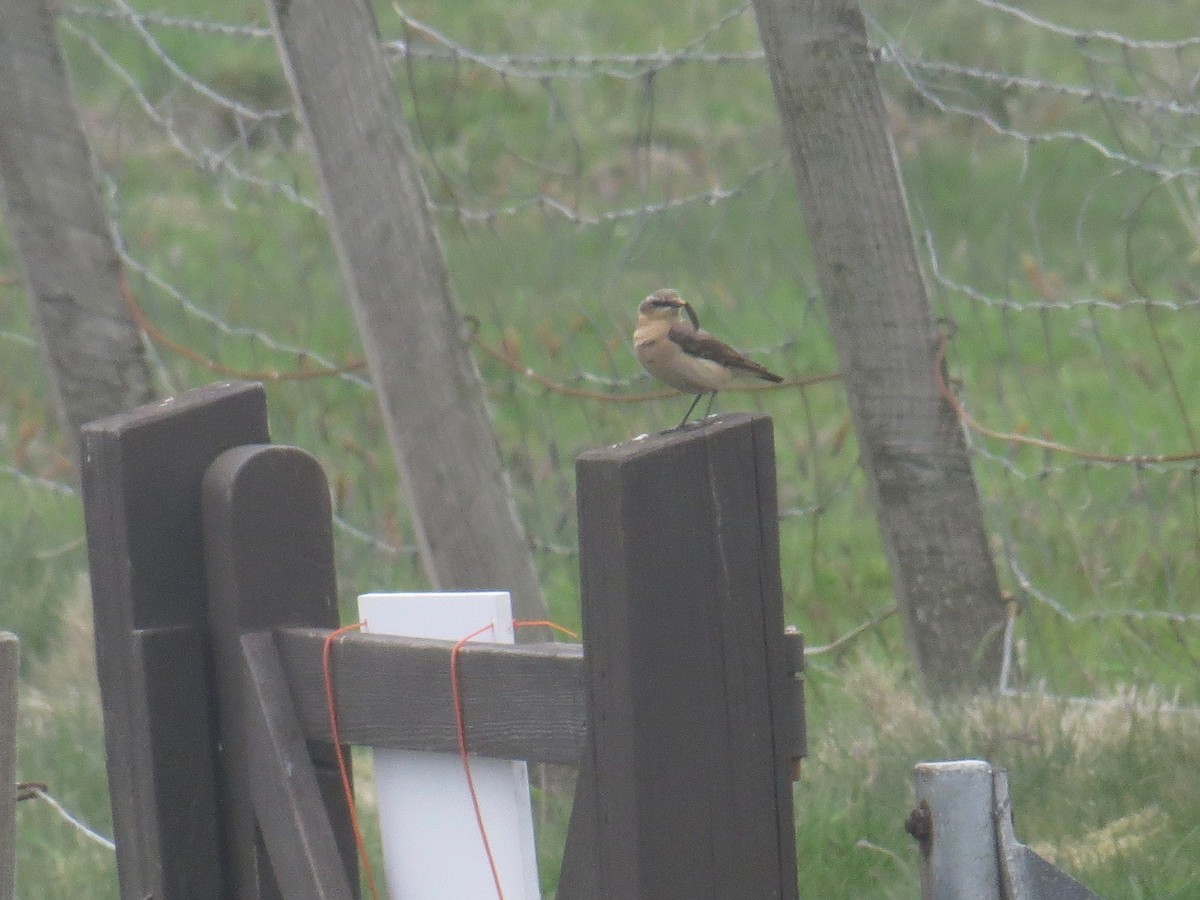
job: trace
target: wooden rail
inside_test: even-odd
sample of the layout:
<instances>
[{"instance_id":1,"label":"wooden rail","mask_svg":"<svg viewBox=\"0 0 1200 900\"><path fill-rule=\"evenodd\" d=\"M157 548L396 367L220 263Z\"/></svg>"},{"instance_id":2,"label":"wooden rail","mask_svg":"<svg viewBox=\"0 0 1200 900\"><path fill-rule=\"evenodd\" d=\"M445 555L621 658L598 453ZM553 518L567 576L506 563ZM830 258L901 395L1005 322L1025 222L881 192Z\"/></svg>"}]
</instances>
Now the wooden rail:
<instances>
[{"instance_id":1,"label":"wooden rail","mask_svg":"<svg viewBox=\"0 0 1200 900\"><path fill-rule=\"evenodd\" d=\"M260 387L228 383L95 423L84 429L84 496L96 609L97 641L122 894L125 899L205 897L351 899L359 894L349 809L335 768L321 651L337 622L329 487L318 463L301 450L266 443L266 411ZM585 644L465 645L459 661L460 689L472 754L581 766L558 894L561 900L797 896L790 772L804 748L801 638L783 628L770 419L742 415L584 455L579 464ZM457 737L450 677L452 642L345 633L331 645L332 679L342 741L378 747L456 752Z\"/></svg>"}]
</instances>

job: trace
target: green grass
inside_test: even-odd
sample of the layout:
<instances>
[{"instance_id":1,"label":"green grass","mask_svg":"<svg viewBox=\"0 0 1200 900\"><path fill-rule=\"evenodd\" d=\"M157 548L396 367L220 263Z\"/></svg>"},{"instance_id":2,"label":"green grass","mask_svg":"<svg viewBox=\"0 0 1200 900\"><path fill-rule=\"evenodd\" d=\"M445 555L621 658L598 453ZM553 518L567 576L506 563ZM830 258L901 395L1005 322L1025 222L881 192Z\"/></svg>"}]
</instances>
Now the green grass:
<instances>
[{"instance_id":1,"label":"green grass","mask_svg":"<svg viewBox=\"0 0 1200 900\"><path fill-rule=\"evenodd\" d=\"M595 76L538 81L426 60L396 74L435 203L479 210L523 203L540 193L589 215L724 188L736 198L581 227L533 208L480 225L439 216L455 288L484 338L560 384L626 393L649 389L626 346L635 301L667 283L694 300L707 325L784 374L801 377L838 368L787 165L755 169L782 158L769 84L761 65L663 69L650 82ZM1162 183L1068 140L1023 144L930 108L894 65L882 68L888 111L917 228L930 233L943 272L996 300L990 307L930 282L936 311L958 325L948 358L973 414L991 426L1107 453L1176 452L1192 448L1190 388L1200 376L1198 308L1146 312L1138 297L1185 304L1200 284L1193 177ZM1118 855L1064 855L1103 896L1190 897L1199 822L1188 810L1191 725L1162 716L1110 723L1125 743L1044 702L930 710L913 695L899 623L893 617L811 671L814 757L797 792L804 885L809 896L916 896L915 858L899 825L909 801L908 770L919 759L976 754L1011 766L1020 837L1067 850L1103 844L1105 826L1131 817L1139 836ZM1015 656L1017 683L1104 697L1130 689L1200 703L1198 626L1138 618L1068 621L1038 599L1042 594L1080 618L1102 611L1200 613L1200 485L1191 466L1111 467L977 437L976 471L1004 588L1023 604ZM176 340L232 369L289 370L307 363L298 353L270 349L255 334L344 363L361 356L321 217L307 208L188 163L84 42L63 34L101 171L117 185L113 207L132 255L184 293L193 310L140 276L131 281L151 320ZM21 762L24 778L50 780L57 794L103 828L106 810L98 721L79 712L88 689L76 582L86 567L78 499L5 474L0 481L0 626L22 635L28 676ZM761 409L775 416L787 615L819 645L888 607L893 596L840 385L721 396L719 409ZM674 424L686 399L629 405L555 395L479 354L501 448L555 619L578 625L575 541L573 458L580 450ZM1124 61L1102 40L1079 46L966 1L880 2L870 7L878 27L912 54L1132 94L1188 80L1191 52ZM269 387L273 437L316 453L330 477L336 512L357 527L401 546L414 542L378 413L368 390L342 379L318 379ZM519 11L502 4L413 3L406 12L483 52L645 52L683 46L728 9L707 0L676 10L595 0L567 6L546 1ZM75 20L124 66L183 139L220 149L240 169L315 198L315 182L291 122L240 143L228 117L180 82L121 24ZM13 255L0 228L0 453L26 476L65 480L64 447L53 418ZM1188 162L1190 117L1137 118L1129 110L960 79L943 84L944 94L1020 131L1078 130L1135 157L1163 144L1162 165ZM288 94L270 42L162 29L154 34L190 75L247 104L281 106ZM86 886L111 878L111 863L77 844L35 806L21 809L24 896L101 896ZM1196 4L1080 4L1046 0L1038 14L1076 26L1157 37L1191 33ZM357 592L426 586L413 554L384 552L338 532L339 587L347 618ZM168 1L155 9L216 20L266 22L260 4ZM160 349L155 369L165 392L211 381L209 370ZM733 52L757 46L752 19L743 15L712 36L708 49ZM386 37L407 36L387 4L377 5ZM1120 308L1044 305L1089 296Z\"/></svg>"},{"instance_id":2,"label":"green grass","mask_svg":"<svg viewBox=\"0 0 1200 900\"><path fill-rule=\"evenodd\" d=\"M1053 699L982 699L930 708L903 667L868 652L851 651L839 662L817 667L809 674L810 754L795 790L800 876L805 895L824 897L918 898L917 852L901 826L912 803L911 770L916 761L978 757L1009 769L1018 837L1105 897L1191 898L1200 887L1194 863L1200 844L1193 799L1200 786L1200 718L1155 709L1156 698L1122 696L1084 710ZM51 793L102 833L111 834L85 589L73 589L54 647L31 663L23 688L19 736L20 778L49 780ZM60 900L117 898L114 856L82 838L39 801L19 805L18 895ZM553 890L568 811L560 791L539 800L539 854L545 890ZM368 755L356 754L361 807L379 871Z\"/></svg>"}]
</instances>

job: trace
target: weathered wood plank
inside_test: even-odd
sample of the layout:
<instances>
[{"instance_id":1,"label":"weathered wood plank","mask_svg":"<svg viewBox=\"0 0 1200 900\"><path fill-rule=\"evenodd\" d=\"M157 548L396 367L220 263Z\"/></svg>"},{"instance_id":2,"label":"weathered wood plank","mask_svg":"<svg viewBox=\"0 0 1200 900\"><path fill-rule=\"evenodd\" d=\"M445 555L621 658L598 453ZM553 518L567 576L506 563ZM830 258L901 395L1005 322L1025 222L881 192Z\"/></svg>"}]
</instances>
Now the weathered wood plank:
<instances>
[{"instance_id":1,"label":"weathered wood plank","mask_svg":"<svg viewBox=\"0 0 1200 900\"><path fill-rule=\"evenodd\" d=\"M16 636L7 632L0 632L0 900L13 900L15 888L15 831L16 733L20 644Z\"/></svg>"},{"instance_id":2,"label":"weathered wood plank","mask_svg":"<svg viewBox=\"0 0 1200 900\"><path fill-rule=\"evenodd\" d=\"M909 224L909 215L858 0L754 0L754 6L813 249L816 271L825 298L865 470L915 665L932 691L993 685L999 673L1005 611L984 528L981 505L960 423L938 391L933 375L938 337Z\"/></svg>"},{"instance_id":3,"label":"weathered wood plank","mask_svg":"<svg viewBox=\"0 0 1200 900\"><path fill-rule=\"evenodd\" d=\"M336 627L338 618L329 488L317 460L298 448L268 445L245 445L224 452L210 465L202 484L202 513L211 629L220 711L221 819L229 854L226 864L238 898L277 897L276 880L258 836L251 796L256 774L251 765L248 716L254 719L253 686L246 681L240 641L244 632L285 625ZM348 809L336 770L334 747L327 741L313 741L309 748L325 804L342 852L343 868L357 889L357 866Z\"/></svg>"},{"instance_id":4,"label":"weathered wood plank","mask_svg":"<svg viewBox=\"0 0 1200 900\"><path fill-rule=\"evenodd\" d=\"M322 900L351 900L355 896L328 816L308 747L292 706L292 700L271 633L258 631L241 637L243 680L248 693L244 698L246 761L254 776L248 782L253 808L277 883L283 897Z\"/></svg>"},{"instance_id":5,"label":"weathered wood plank","mask_svg":"<svg viewBox=\"0 0 1200 900\"><path fill-rule=\"evenodd\" d=\"M783 634L772 429L768 418L735 414L708 424L585 453L577 461L584 636L592 733L584 770L595 778L600 895L630 900L708 897L797 897L791 782L791 674Z\"/></svg>"},{"instance_id":6,"label":"weathered wood plank","mask_svg":"<svg viewBox=\"0 0 1200 900\"><path fill-rule=\"evenodd\" d=\"M133 747L139 771L152 773L155 802L152 819L141 826L149 831L145 845L154 848L142 861L152 880L164 884L164 896L177 898L220 895L223 890L221 867L196 859L196 849L211 849L217 810L213 779L211 708L192 705L188 699L208 696L206 635L195 624L134 630L132 646L133 689L131 693L133 731L145 737Z\"/></svg>"},{"instance_id":7,"label":"weathered wood plank","mask_svg":"<svg viewBox=\"0 0 1200 900\"><path fill-rule=\"evenodd\" d=\"M585 751L580 764L558 881L556 900L606 900L601 888L602 882L601 866L599 857L600 805L595 793L597 788L595 774L590 771L590 752Z\"/></svg>"},{"instance_id":8,"label":"weathered wood plank","mask_svg":"<svg viewBox=\"0 0 1200 900\"><path fill-rule=\"evenodd\" d=\"M138 330L124 305L119 289L120 264L94 174L89 146L78 119L68 75L57 40L51 4L42 0L0 0L0 185L13 242L25 274L30 308L38 327L43 360L73 458L78 452L77 434L82 423L150 401L154 393Z\"/></svg>"},{"instance_id":9,"label":"weathered wood plank","mask_svg":"<svg viewBox=\"0 0 1200 900\"><path fill-rule=\"evenodd\" d=\"M210 662L205 646L185 662L197 677L189 695L146 695L144 671L135 652L135 634L161 628L193 629L202 635L206 627L205 579L200 530L200 484L210 461L229 447L268 439L265 395L259 385L224 383L91 423L82 429L82 487L95 618L97 664L103 706L108 769L122 897L131 900L221 896L223 883L222 849L215 818L217 780L208 674ZM206 724L185 757L155 755L151 720L187 714ZM174 829L181 816L196 820L195 829Z\"/></svg>"},{"instance_id":10,"label":"weathered wood plank","mask_svg":"<svg viewBox=\"0 0 1200 900\"><path fill-rule=\"evenodd\" d=\"M519 619L544 619L546 614L537 574L504 471L496 437L487 413L482 381L472 356L421 176L419 161L381 45L372 5L366 0L266 0L281 56L313 154L332 239L406 495L425 572L437 589L507 589ZM536 638L524 628L518 640Z\"/></svg>"},{"instance_id":11,"label":"weathered wood plank","mask_svg":"<svg viewBox=\"0 0 1200 900\"><path fill-rule=\"evenodd\" d=\"M574 644L503 645L471 642L460 650L459 674L470 752L483 756L576 765L584 739L584 705L582 647ZM333 656L333 671L340 731L348 743L400 749L458 752L448 667L453 642L379 635L347 634L336 641ZM305 734L310 739L328 739L330 734L321 663L321 650L327 631L286 627L275 632L282 661Z\"/></svg>"},{"instance_id":12,"label":"weathered wood plank","mask_svg":"<svg viewBox=\"0 0 1200 900\"><path fill-rule=\"evenodd\" d=\"M583 647L570 643L507 645L472 642L460 649L460 686L469 728L469 750L478 755L577 766L586 739ZM349 744L442 752L457 752L449 679L450 641L350 633L336 639L333 654L335 697L343 740ZM304 733L310 741L331 739L320 656L328 629L288 627L276 629L275 636ZM794 726L784 731L787 754L794 759L805 755L804 722L794 720ZM791 647L788 673L803 667L802 635L786 633L783 638ZM787 706L791 716L803 711L803 684L789 678Z\"/></svg>"}]
</instances>

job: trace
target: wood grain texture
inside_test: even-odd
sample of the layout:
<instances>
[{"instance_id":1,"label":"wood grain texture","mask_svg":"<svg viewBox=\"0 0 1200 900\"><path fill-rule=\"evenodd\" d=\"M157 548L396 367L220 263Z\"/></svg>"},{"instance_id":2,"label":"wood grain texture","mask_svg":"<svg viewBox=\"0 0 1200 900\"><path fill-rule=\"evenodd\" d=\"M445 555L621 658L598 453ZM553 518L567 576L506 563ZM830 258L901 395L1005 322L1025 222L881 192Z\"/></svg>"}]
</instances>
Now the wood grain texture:
<instances>
[{"instance_id":1,"label":"wood grain texture","mask_svg":"<svg viewBox=\"0 0 1200 900\"><path fill-rule=\"evenodd\" d=\"M460 649L460 685L468 731L468 747L475 755L577 765L583 750L586 731L583 647L572 643L509 645L471 642ZM335 695L342 737L347 743L399 749L457 752L449 679L450 641L350 633L337 639L332 653ZM287 627L275 629L275 637L304 733L309 741L327 740L331 737L320 658L328 629ZM802 721L788 736L787 753L795 758L804 754ZM803 709L802 684L789 682L789 710ZM783 639L795 644L798 634Z\"/></svg>"},{"instance_id":2,"label":"wood grain texture","mask_svg":"<svg viewBox=\"0 0 1200 900\"><path fill-rule=\"evenodd\" d=\"M350 882L326 809L313 761L292 705L291 694L269 631L247 634L240 640L242 671L241 680L249 691L245 699L246 761L253 776L247 785L258 825L280 893L284 898L312 898L316 900L351 900L357 895Z\"/></svg>"},{"instance_id":3,"label":"wood grain texture","mask_svg":"<svg viewBox=\"0 0 1200 900\"><path fill-rule=\"evenodd\" d=\"M373 11L368 0L266 0L277 42L314 158L331 235L414 522L419 551L426 574L437 589L509 590L518 619L544 619L546 607L485 405L482 380L470 354L465 327L451 284L412 142L380 42ZM522 628L521 641L537 637Z\"/></svg>"},{"instance_id":4,"label":"wood grain texture","mask_svg":"<svg viewBox=\"0 0 1200 900\"><path fill-rule=\"evenodd\" d=\"M90 423L82 429L82 489L94 610L97 667L103 708L107 765L122 897L131 900L221 896L223 882L222 852L216 822L217 767L212 714L200 508L200 483L211 460L231 446L268 440L265 395L259 385L221 384ZM176 658L183 690L170 695L156 689L146 667L162 658L145 652L145 642L160 629L193 636L192 650ZM171 721L180 715L197 724L186 756L157 754L156 720ZM183 816L194 824L187 829L171 827Z\"/></svg>"},{"instance_id":5,"label":"wood grain texture","mask_svg":"<svg viewBox=\"0 0 1200 900\"><path fill-rule=\"evenodd\" d=\"M298 625L331 628L339 624L329 488L321 467L311 455L295 447L262 444L234 447L214 459L204 476L201 501L211 637L219 702L219 759L222 776L221 826L227 850L226 868L233 896L250 900L288 895L277 866L270 866L260 837L261 825L251 802L255 781L268 775L256 769L251 753L252 729L260 726L259 692L265 688L248 681L242 638L246 632L274 626ZM357 866L348 809L336 769L334 747L327 741L313 741L308 748L308 760L325 805L321 814L331 825L341 848L343 873L356 889Z\"/></svg>"},{"instance_id":6,"label":"wood grain texture","mask_svg":"<svg viewBox=\"0 0 1200 900\"><path fill-rule=\"evenodd\" d=\"M576 644L503 645L472 642L460 650L459 673L470 751L476 755L568 764L577 764L584 739L584 706L582 648ZM449 671L452 642L381 635L349 634L337 640L333 657L337 707L342 738L349 743L400 749L458 752ZM280 653L305 734L310 739L328 739L330 733L320 660L325 630L289 628L276 631Z\"/></svg>"},{"instance_id":7,"label":"wood grain texture","mask_svg":"<svg viewBox=\"0 0 1200 900\"><path fill-rule=\"evenodd\" d=\"M118 291L119 262L93 170L89 146L78 119L49 4L43 0L0 0L0 186L13 242L25 274L30 306L39 330L42 355L73 457L78 452L77 431L85 422L148 402L154 395L139 333Z\"/></svg>"},{"instance_id":8,"label":"wood grain texture","mask_svg":"<svg viewBox=\"0 0 1200 900\"><path fill-rule=\"evenodd\" d=\"M591 751L586 749L581 756L572 806L560 869L556 900L606 900L602 891L603 877L600 856L600 802L596 795L597 783L591 764Z\"/></svg>"},{"instance_id":9,"label":"wood grain texture","mask_svg":"<svg viewBox=\"0 0 1200 900\"><path fill-rule=\"evenodd\" d=\"M772 427L765 416L732 415L708 423L585 453L577 460L582 598L591 733L583 771L593 776L600 896L662 900L704 897L793 898L797 896L791 770L793 677L783 634Z\"/></svg>"},{"instance_id":10,"label":"wood grain texture","mask_svg":"<svg viewBox=\"0 0 1200 900\"><path fill-rule=\"evenodd\" d=\"M917 666L930 690L943 691L992 685L999 674L1005 610L984 529L981 505L962 431L954 413L937 392L934 374L937 334L911 232L908 213L861 12L855 0L754 0L754 6L830 321L894 587L904 614L905 631Z\"/></svg>"},{"instance_id":11,"label":"wood grain texture","mask_svg":"<svg viewBox=\"0 0 1200 900\"><path fill-rule=\"evenodd\" d=\"M0 632L0 900L13 900L15 888L15 828L16 734L20 644L16 636L7 632Z\"/></svg>"},{"instance_id":12,"label":"wood grain texture","mask_svg":"<svg viewBox=\"0 0 1200 900\"><path fill-rule=\"evenodd\" d=\"M219 895L224 889L221 865L207 855L214 851L217 806L213 762L212 710L207 704L197 707L196 698L209 697L207 636L195 624L136 629L132 636L131 732L144 737L133 745L137 771L153 779L151 786L154 800L139 828L144 834L139 864L151 883L162 883L165 898L196 898Z\"/></svg>"}]
</instances>

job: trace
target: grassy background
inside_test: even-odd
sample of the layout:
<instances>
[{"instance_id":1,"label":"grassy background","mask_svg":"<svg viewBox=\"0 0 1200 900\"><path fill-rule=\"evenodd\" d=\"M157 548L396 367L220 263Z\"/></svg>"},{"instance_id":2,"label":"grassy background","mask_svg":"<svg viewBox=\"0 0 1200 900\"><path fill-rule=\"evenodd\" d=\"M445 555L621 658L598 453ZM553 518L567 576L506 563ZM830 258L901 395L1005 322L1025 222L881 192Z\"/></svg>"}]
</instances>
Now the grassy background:
<instances>
[{"instance_id":1,"label":"grassy background","mask_svg":"<svg viewBox=\"0 0 1200 900\"><path fill-rule=\"evenodd\" d=\"M638 3L439 4L428 0L404 11L481 54L651 53L696 42L727 61L693 62L626 79L580 64L565 77L528 78L467 63L417 59L395 73L419 145L458 295L489 343L562 384L629 394L649 388L626 347L635 303L666 283L692 298L708 326L790 377L837 370L762 64L735 60L758 45L751 16L710 0L665 9ZM1072 39L966 0L868 5L874 37L923 58L1176 103L1176 108L1078 100L1067 93L882 64L889 117L927 269L937 312L957 322L950 367L976 417L996 427L1113 454L1195 449L1186 388L1197 379L1195 175L1164 179L1149 168L1186 168L1195 156L1195 114L1186 111L1195 50L1161 52ZM918 760L976 755L1010 767L1020 833L1105 896L1190 897L1197 893L1196 728L1191 716L1149 713L1132 700L1084 714L1045 700L1003 700L930 710L914 691L898 623L892 618L841 650L814 658L810 674L812 757L797 791L802 881L808 896L917 897L915 854L900 826L911 800L910 767ZM69 13L62 35L114 216L133 260L154 277L134 276L138 298L159 329L227 367L292 370L314 353L341 364L360 353L319 213L289 196L315 197L315 185L293 122L243 123L190 86L126 23ZM977 438L976 466L1002 581L1024 610L1016 628L1014 685L1102 697L1198 700L1196 625L1200 530L1195 466L1108 466ZM11 248L0 242L0 446L10 468L0 487L0 625L21 635L26 657L20 767L101 829L110 828L89 649L78 498L43 483L70 484ZM776 417L787 614L816 646L890 606L891 592L839 386L826 386L721 397L720 409L761 408ZM578 624L572 457L583 448L674 424L686 400L607 404L551 393L480 354L503 453L556 620ZM396 552L338 530L340 585L345 604L365 589L424 587L372 395L354 380L330 378L270 387L273 436L316 453L330 475L338 516ZM286 107L288 94L268 39L155 26L152 35L190 78L257 108ZM111 857L79 842L45 810L26 803L20 818L21 896L116 896ZM1046 3L1027 7L1059 23L1150 38L1180 38L1194 31L1196 4ZM258 3L171 0L157 12L263 25ZM153 361L164 393L212 380L208 370L160 350ZM438 46L380 4L384 37ZM718 188L731 196L656 213L644 208ZM545 197L602 221L578 225L530 201Z\"/></svg>"}]
</instances>

